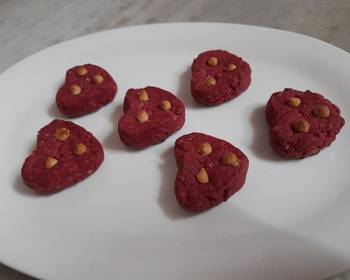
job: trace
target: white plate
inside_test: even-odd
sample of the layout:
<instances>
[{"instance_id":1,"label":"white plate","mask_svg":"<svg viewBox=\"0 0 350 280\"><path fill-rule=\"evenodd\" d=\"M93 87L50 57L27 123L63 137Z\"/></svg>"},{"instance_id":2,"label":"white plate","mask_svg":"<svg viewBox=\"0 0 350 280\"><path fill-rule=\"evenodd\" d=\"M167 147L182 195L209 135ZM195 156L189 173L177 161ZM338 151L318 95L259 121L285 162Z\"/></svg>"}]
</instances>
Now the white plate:
<instances>
[{"instance_id":1,"label":"white plate","mask_svg":"<svg viewBox=\"0 0 350 280\"><path fill-rule=\"evenodd\" d=\"M211 279L221 280L234 279L319 279L346 268L350 260L350 190L349 186L350 146L350 126L348 122L333 145L315 156L302 160L283 161L272 153L267 141L267 129L264 118L263 107L271 93L289 87L314 90L322 93L341 107L344 118L349 122L350 54L323 42L297 34L258 27L227 24L192 24L184 23L142 26L114 30L91 35L60 44L27 58L0 75L1 108L0 113L1 130L0 225L0 261L18 269L44 279ZM20 170L23 161L35 144L37 130L56 117L61 117L54 105L55 94L68 67L88 62L95 63L107 69L118 82L119 92L114 102L98 112L73 120L95 134L105 147L106 158L100 170L87 180L76 186L51 196L37 196L28 191L21 181ZM190 215L181 210L174 199L173 188L176 170L172 149L175 138L193 131L205 132L232 142L246 153L251 162L245 187L228 202L200 215ZM115 124L121 113L122 101L127 88L154 85L170 90L183 99L187 107L187 117L185 127L162 144L137 152L125 148L115 131ZM238 98L221 106L206 108L196 105L189 94L190 66L193 58L202 51L216 48L229 50L244 57L251 64L253 81L247 92Z\"/></svg>"}]
</instances>

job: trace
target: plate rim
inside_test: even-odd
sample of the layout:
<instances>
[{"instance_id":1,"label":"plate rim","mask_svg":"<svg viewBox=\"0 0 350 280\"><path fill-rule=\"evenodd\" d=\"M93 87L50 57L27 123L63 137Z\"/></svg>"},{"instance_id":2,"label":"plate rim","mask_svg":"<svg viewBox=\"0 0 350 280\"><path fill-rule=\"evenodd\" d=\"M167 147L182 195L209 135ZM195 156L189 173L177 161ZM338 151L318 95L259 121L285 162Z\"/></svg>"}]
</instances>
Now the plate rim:
<instances>
[{"instance_id":1,"label":"plate rim","mask_svg":"<svg viewBox=\"0 0 350 280\"><path fill-rule=\"evenodd\" d=\"M70 43L89 37L100 36L106 36L107 34L122 30L130 31L132 32L138 29L148 29L147 32L156 27L163 26L163 27L170 26L184 26L188 25L195 26L217 25L222 26L226 26L234 28L242 28L262 30L275 32L277 34L282 33L288 35L296 36L303 40L314 41L328 47L342 55L347 56L350 60L350 53L343 49L330 43L306 34L275 28L264 26L244 24L224 22L205 22L207 21L193 22L184 21L182 22L167 22L147 24L140 24L127 26L123 26L90 33L59 42L39 50L21 59L14 64L7 67L0 72L0 83L4 79L8 72L10 72L18 66L27 63L27 61L47 51L51 51ZM12 269L28 276L43 279L44 275L39 272L29 271L26 269L22 269L21 265L16 265L16 264L6 260L6 257L3 257L0 253L0 263Z\"/></svg>"},{"instance_id":2,"label":"plate rim","mask_svg":"<svg viewBox=\"0 0 350 280\"><path fill-rule=\"evenodd\" d=\"M258 29L271 31L279 33L279 32L296 36L303 37L304 39L313 40L326 45L330 47L339 51L350 58L350 53L343 49L330 43L309 35L292 31L271 27L255 25L243 24L238 23L220 22L208 22L204 21L196 22L190 22L184 21L182 22L166 22L146 24L141 24L126 26L117 27L117 28L108 29L90 33L59 42L39 50L21 59L14 64L11 65L0 72L0 80L2 77L2 75L11 70L15 67L25 62L35 56L45 51L51 50L74 41L83 39L86 37L101 35L113 32L117 30L134 29L152 28L160 26L169 26L192 25L212 25L233 26L247 28L254 28Z\"/></svg>"}]
</instances>

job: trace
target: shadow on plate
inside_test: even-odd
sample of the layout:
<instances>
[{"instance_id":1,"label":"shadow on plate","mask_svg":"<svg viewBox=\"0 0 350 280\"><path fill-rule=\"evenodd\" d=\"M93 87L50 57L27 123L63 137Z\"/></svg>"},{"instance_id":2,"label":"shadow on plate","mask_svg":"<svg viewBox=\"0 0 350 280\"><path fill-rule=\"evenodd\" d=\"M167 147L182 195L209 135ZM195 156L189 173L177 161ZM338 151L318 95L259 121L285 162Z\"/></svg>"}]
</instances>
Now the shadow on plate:
<instances>
[{"instance_id":1,"label":"shadow on plate","mask_svg":"<svg viewBox=\"0 0 350 280\"><path fill-rule=\"evenodd\" d=\"M194 100L191 94L191 69L190 67L186 67L186 69L180 76L178 88L177 92L175 92L175 95L181 99L184 103L186 108L203 109L209 108L208 107L201 105Z\"/></svg>"},{"instance_id":2,"label":"shadow on plate","mask_svg":"<svg viewBox=\"0 0 350 280\"><path fill-rule=\"evenodd\" d=\"M24 184L21 174L21 170L19 167L18 172L18 173L14 180L13 185L13 187L14 191L20 194L25 196L38 197L38 195ZM29 149L28 147L27 154L28 156L34 151L37 145L36 141L34 142L33 142Z\"/></svg>"},{"instance_id":3,"label":"shadow on plate","mask_svg":"<svg viewBox=\"0 0 350 280\"><path fill-rule=\"evenodd\" d=\"M13 187L14 191L21 195L29 197L33 197L37 198L41 196L37 194L24 184L22 177L20 174L18 174L15 179L13 185Z\"/></svg>"},{"instance_id":4,"label":"shadow on plate","mask_svg":"<svg viewBox=\"0 0 350 280\"><path fill-rule=\"evenodd\" d=\"M6 278L2 278L2 279L11 280L16 280L20 279L23 280L39 280L36 278L34 278L25 274L14 269L4 265L5 264L0 264L0 276L2 275Z\"/></svg>"},{"instance_id":5,"label":"shadow on plate","mask_svg":"<svg viewBox=\"0 0 350 280\"><path fill-rule=\"evenodd\" d=\"M219 232L223 232L222 239L215 242L215 252L227 252L231 250L232 254L228 253L233 257L236 256L237 252L244 252L244 257L241 256L226 269L216 269L213 267L207 269L207 273L211 273L212 279L237 279L232 275L241 276L245 279L282 279L286 280L299 279L324 279L325 276L342 271L348 268L349 259L329 244L321 243L312 235L308 237L299 233L297 228L286 230L280 227L275 227L256 217L250 213L242 209L235 207L233 203L223 206L228 209L219 209L211 218L205 221L209 223L207 227L203 226L206 232L201 234L209 236L214 236ZM204 252L206 248L210 249L210 243L208 244L202 244L201 248ZM203 260L207 257L203 255ZM269 220L268 216L264 219Z\"/></svg>"},{"instance_id":6,"label":"shadow on plate","mask_svg":"<svg viewBox=\"0 0 350 280\"><path fill-rule=\"evenodd\" d=\"M52 103L48 110L48 114L51 118L58 119L63 119L68 118L62 114L58 109L56 105L56 103Z\"/></svg>"},{"instance_id":7,"label":"shadow on plate","mask_svg":"<svg viewBox=\"0 0 350 280\"><path fill-rule=\"evenodd\" d=\"M170 219L175 220L183 219L198 215L197 213L191 213L186 211L180 207L176 200L174 191L174 187L177 170L177 168L173 150L173 146L163 153L162 158L162 163L159 165L160 173L162 177L160 186L158 199L158 203L161 209L164 213L166 217Z\"/></svg>"},{"instance_id":8,"label":"shadow on plate","mask_svg":"<svg viewBox=\"0 0 350 280\"><path fill-rule=\"evenodd\" d=\"M250 147L254 155L261 159L273 161L283 161L287 160L278 156L272 149L269 143L268 134L269 128L266 122L265 117L265 106L263 105L254 109L251 115L250 119L250 123L253 129L253 139L252 143Z\"/></svg>"},{"instance_id":9,"label":"shadow on plate","mask_svg":"<svg viewBox=\"0 0 350 280\"><path fill-rule=\"evenodd\" d=\"M110 120L111 126L110 131L106 138L103 141L103 147L107 149L107 150L118 151L124 151L133 152L138 151L131 148L122 142L118 133L117 128L118 122L123 113L123 106L124 105L120 104L116 106L116 107L112 114L111 113Z\"/></svg>"}]
</instances>

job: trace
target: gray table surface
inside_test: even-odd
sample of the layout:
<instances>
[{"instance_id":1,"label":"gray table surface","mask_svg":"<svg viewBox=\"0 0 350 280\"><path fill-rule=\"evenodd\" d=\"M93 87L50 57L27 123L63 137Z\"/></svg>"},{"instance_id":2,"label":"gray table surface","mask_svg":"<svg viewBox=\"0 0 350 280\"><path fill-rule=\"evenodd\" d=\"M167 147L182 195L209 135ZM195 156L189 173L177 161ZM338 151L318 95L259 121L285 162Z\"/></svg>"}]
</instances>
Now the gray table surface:
<instances>
[{"instance_id":1,"label":"gray table surface","mask_svg":"<svg viewBox=\"0 0 350 280\"><path fill-rule=\"evenodd\" d=\"M0 0L0 72L24 58L51 45L79 36L103 30L132 25L165 22L179 22L183 21L194 22L202 21L211 22L225 22L258 25L298 32L315 37L335 45L350 52L350 0L208 0L121 0L117 1L109 0L74 0L34 0L30 1L12 0ZM28 280L32 278L0 264L0 280ZM338 279L350 279L350 272L335 278Z\"/></svg>"}]
</instances>

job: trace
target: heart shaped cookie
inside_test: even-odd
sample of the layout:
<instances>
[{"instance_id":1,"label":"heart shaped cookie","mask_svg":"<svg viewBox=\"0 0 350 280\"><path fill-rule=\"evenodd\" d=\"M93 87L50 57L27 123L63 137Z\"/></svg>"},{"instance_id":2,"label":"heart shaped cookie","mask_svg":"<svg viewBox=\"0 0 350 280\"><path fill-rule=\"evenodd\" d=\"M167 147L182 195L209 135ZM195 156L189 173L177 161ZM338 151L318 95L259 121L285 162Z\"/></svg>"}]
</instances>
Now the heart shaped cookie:
<instances>
[{"instance_id":1,"label":"heart shaped cookie","mask_svg":"<svg viewBox=\"0 0 350 280\"><path fill-rule=\"evenodd\" d=\"M181 128L185 121L185 108L183 102L171 93L160 88L148 86L148 87L140 89L129 89L126 94L123 105L124 109L124 113L118 123L118 131L121 139L125 144L138 149L143 148L162 142L172 134Z\"/></svg>"},{"instance_id":2,"label":"heart shaped cookie","mask_svg":"<svg viewBox=\"0 0 350 280\"><path fill-rule=\"evenodd\" d=\"M56 103L59 110L64 114L70 117L76 117L91 113L96 111L113 100L117 91L117 85L109 73L101 67L87 63L86 65L78 66L72 68L67 71L64 85L58 90L56 97Z\"/></svg>"},{"instance_id":3,"label":"heart shaped cookie","mask_svg":"<svg viewBox=\"0 0 350 280\"><path fill-rule=\"evenodd\" d=\"M37 146L31 155L27 157L22 167L22 177L26 185L38 193L44 193L48 194L58 192L83 180L95 172L104 160L104 154L102 146L96 138L88 131L72 122L60 120L55 120L38 131Z\"/></svg>"},{"instance_id":4,"label":"heart shaped cookie","mask_svg":"<svg viewBox=\"0 0 350 280\"><path fill-rule=\"evenodd\" d=\"M292 89L285 89L284 91L273 93L265 107L266 119L270 128L269 133L270 143L274 151L285 158L300 159L319 153L324 148L330 145L336 139L336 135L339 133L345 122L341 115L338 107L318 93L314 93L308 90L304 92Z\"/></svg>"},{"instance_id":5,"label":"heart shaped cookie","mask_svg":"<svg viewBox=\"0 0 350 280\"><path fill-rule=\"evenodd\" d=\"M212 208L225 201L242 188L245 182L249 164L248 159L244 153L230 143L212 136L200 133L190 133L177 139L175 145L175 155L178 167L178 171L175 183L175 192L178 203L186 210L200 212Z\"/></svg>"},{"instance_id":6,"label":"heart shaped cookie","mask_svg":"<svg viewBox=\"0 0 350 280\"><path fill-rule=\"evenodd\" d=\"M205 105L218 105L228 101L238 96L248 88L251 82L251 69L248 63L241 58L224 50L212 50L201 53L193 62L192 67L191 91L193 98L198 102Z\"/></svg>"}]
</instances>

